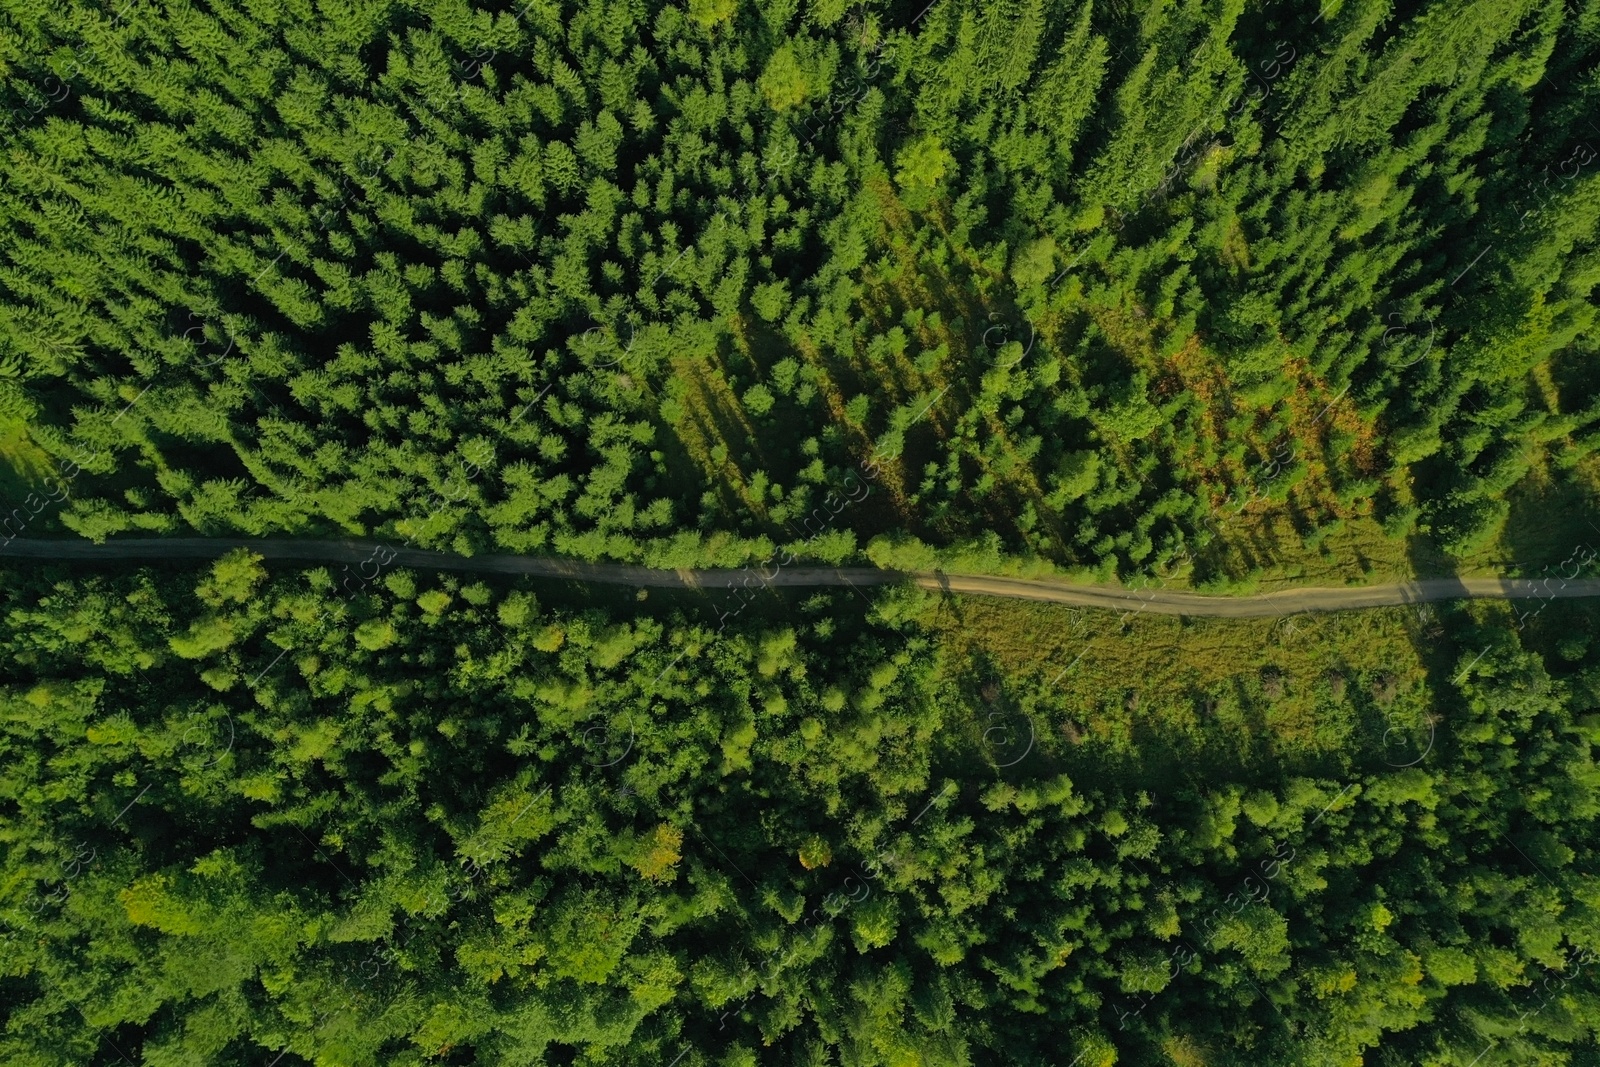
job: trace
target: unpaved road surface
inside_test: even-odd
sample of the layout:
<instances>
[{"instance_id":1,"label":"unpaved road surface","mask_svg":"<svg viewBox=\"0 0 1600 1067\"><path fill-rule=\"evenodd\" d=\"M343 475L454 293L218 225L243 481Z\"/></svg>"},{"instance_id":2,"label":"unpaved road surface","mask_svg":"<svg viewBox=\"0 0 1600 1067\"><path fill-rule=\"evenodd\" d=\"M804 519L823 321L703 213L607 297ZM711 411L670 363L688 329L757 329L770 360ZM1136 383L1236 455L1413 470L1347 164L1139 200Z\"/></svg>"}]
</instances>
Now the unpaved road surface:
<instances>
[{"instance_id":1,"label":"unpaved road surface","mask_svg":"<svg viewBox=\"0 0 1600 1067\"><path fill-rule=\"evenodd\" d=\"M634 586L719 589L735 586L867 586L909 581L924 588L946 592L1042 601L1122 611L1146 611L1159 614L1244 618L1401 605L1469 598L1544 599L1600 596L1600 579L1436 579L1358 587L1303 587L1262 594L1214 595L1157 589L1133 590L1116 586L1076 584L1060 580L898 572L869 568L790 566L775 569L657 569L625 564L589 563L519 555L464 556L358 540L215 538L122 538L99 544L76 540L15 539L0 543L0 560L91 561L214 559L235 548L247 548L266 559L345 564L381 569L392 567L530 575L565 580Z\"/></svg>"}]
</instances>

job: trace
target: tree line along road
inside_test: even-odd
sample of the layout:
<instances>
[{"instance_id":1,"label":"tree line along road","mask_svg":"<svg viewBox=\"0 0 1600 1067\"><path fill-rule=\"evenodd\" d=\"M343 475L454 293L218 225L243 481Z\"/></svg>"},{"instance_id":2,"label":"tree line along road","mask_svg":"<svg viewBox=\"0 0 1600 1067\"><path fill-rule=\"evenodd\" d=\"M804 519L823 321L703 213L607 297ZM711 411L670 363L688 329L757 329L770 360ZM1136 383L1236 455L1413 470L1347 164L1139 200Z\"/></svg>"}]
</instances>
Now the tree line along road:
<instances>
[{"instance_id":1,"label":"tree line along road","mask_svg":"<svg viewBox=\"0 0 1600 1067\"><path fill-rule=\"evenodd\" d=\"M1261 594L1221 595L1073 583L1055 579L1033 579L853 568L791 566L755 576L765 585L791 587L883 585L906 581L941 592L1041 601L1122 611L1134 606L1159 614L1242 618L1275 616L1306 611L1334 611L1473 598L1548 599L1600 596L1600 578L1571 579L1445 578L1357 587L1303 587ZM366 563L381 553L389 564L422 569L510 574L640 587L718 589L751 578L751 569L669 569L610 563L590 563L524 555L496 554L473 556L394 546L375 541L213 537L116 539L99 545L87 541L14 538L0 545L0 559L99 562L147 560L213 559L241 547L270 560L352 564Z\"/></svg>"}]
</instances>

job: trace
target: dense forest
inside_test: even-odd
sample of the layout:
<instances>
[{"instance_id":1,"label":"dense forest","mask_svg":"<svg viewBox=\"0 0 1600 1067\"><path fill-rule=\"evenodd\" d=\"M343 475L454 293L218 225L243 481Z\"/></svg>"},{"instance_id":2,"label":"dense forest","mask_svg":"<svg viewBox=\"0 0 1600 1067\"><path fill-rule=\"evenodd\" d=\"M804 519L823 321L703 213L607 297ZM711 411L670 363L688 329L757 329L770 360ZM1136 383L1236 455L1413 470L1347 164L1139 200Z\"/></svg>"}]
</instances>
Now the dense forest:
<instances>
[{"instance_id":1,"label":"dense forest","mask_svg":"<svg viewBox=\"0 0 1600 1067\"><path fill-rule=\"evenodd\" d=\"M1413 637L1440 666L1423 672L1401 628L1263 643L1273 672L1240 668L1190 696L1216 726L1165 734L1185 770L1157 768L1156 740L1080 733L1038 682L956 645L931 622L927 593L890 591L863 613L849 591L772 600L719 634L690 606L600 603L553 591L369 567L350 596L330 570L272 573L241 551L201 572L4 574L6 658L0 788L5 843L0 1060L8 1064L894 1064L1592 1064L1600 1012L1600 881L1596 881L1600 662L1588 645L1600 608L1525 629L1534 643L1561 636L1559 654L1524 646L1501 605L1446 611ZM1314 737L1248 711L1303 692L1318 711ZM1202 762L1207 737L1232 748L1224 720L1243 709L1255 746Z\"/></svg>"},{"instance_id":2,"label":"dense forest","mask_svg":"<svg viewBox=\"0 0 1600 1067\"><path fill-rule=\"evenodd\" d=\"M1600 0L1083 0L583 0L0 1L0 1063L8 1067L488 1067L1361 1067L1600 1067L1600 605L1578 600L1465 601L1262 620L1216 620L1021 604L915 588L649 590L397 568L392 552L353 566L291 566L240 549L208 565L46 564L3 557L13 540L187 536L366 537L401 546L685 567L852 563L1201 585L1470 571L1593 577L1600 534Z\"/></svg>"},{"instance_id":3,"label":"dense forest","mask_svg":"<svg viewBox=\"0 0 1600 1067\"><path fill-rule=\"evenodd\" d=\"M741 562L776 545L835 562L880 544L964 545L1109 576L1195 555L1265 511L1285 515L1308 544L1362 519L1460 555L1489 542L1507 517L1506 491L1528 475L1565 478L1600 446L1594 286L1600 280L1596 0L1289 4L938 0L931 4L530 1L519 7L429 2L57 5L7 0L0 42L7 126L0 166L0 412L9 454L38 490L6 527L79 532L358 533L467 552L503 549L672 564Z\"/></svg>"}]
</instances>

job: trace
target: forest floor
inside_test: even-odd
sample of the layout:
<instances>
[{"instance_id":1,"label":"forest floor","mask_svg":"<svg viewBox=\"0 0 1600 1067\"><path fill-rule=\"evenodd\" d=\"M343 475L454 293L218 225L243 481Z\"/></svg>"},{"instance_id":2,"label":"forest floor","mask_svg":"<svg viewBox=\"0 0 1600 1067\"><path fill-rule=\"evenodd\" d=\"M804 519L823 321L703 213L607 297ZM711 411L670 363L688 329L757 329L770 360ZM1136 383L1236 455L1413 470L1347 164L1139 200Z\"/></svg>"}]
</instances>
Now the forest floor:
<instances>
[{"instance_id":1,"label":"forest floor","mask_svg":"<svg viewBox=\"0 0 1600 1067\"><path fill-rule=\"evenodd\" d=\"M13 539L0 545L0 558L83 561L217 558L234 549L245 548L267 559L431 569L531 575L560 579L636 586L719 589L742 585L803 587L894 584L905 580L930 590L1171 615L1252 618L1469 599L1558 599L1600 596L1600 578L1539 580L1508 578L1442 578L1347 587L1303 587L1253 594L1211 594L1067 582L1057 579L1010 578L942 573L910 573L869 568L779 567L771 576L753 569L661 569L622 564L588 563L523 555L467 556L387 545L374 541L215 537L116 539L100 545L80 540Z\"/></svg>"}]
</instances>

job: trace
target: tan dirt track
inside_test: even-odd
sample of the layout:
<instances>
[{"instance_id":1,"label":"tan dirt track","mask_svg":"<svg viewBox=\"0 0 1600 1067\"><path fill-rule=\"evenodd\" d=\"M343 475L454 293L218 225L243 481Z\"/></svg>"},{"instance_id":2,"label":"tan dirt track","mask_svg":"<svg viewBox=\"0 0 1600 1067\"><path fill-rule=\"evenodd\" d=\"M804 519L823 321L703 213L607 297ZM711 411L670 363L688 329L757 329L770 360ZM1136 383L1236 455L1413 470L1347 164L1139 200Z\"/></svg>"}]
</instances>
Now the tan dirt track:
<instances>
[{"instance_id":1,"label":"tan dirt track","mask_svg":"<svg viewBox=\"0 0 1600 1067\"><path fill-rule=\"evenodd\" d=\"M625 564L591 563L518 555L465 556L382 544L373 541L219 537L116 539L103 544L74 540L15 539L0 543L0 559L67 561L214 559L234 548L246 548L268 559L319 563L370 564L428 569L530 575L557 579L634 586L720 589L750 581L773 586L884 585L908 580L924 588L947 592L1044 601L1125 611L1131 608L1161 614L1244 618L1284 615L1307 611L1333 611L1471 598L1540 599L1600 596L1600 579L1436 579L1358 587L1303 587L1262 594L1214 595L1157 589L1136 591L1116 586L1077 584L1051 579L1029 579L934 573L904 573L871 568L781 567L769 577L758 569L657 569Z\"/></svg>"}]
</instances>

